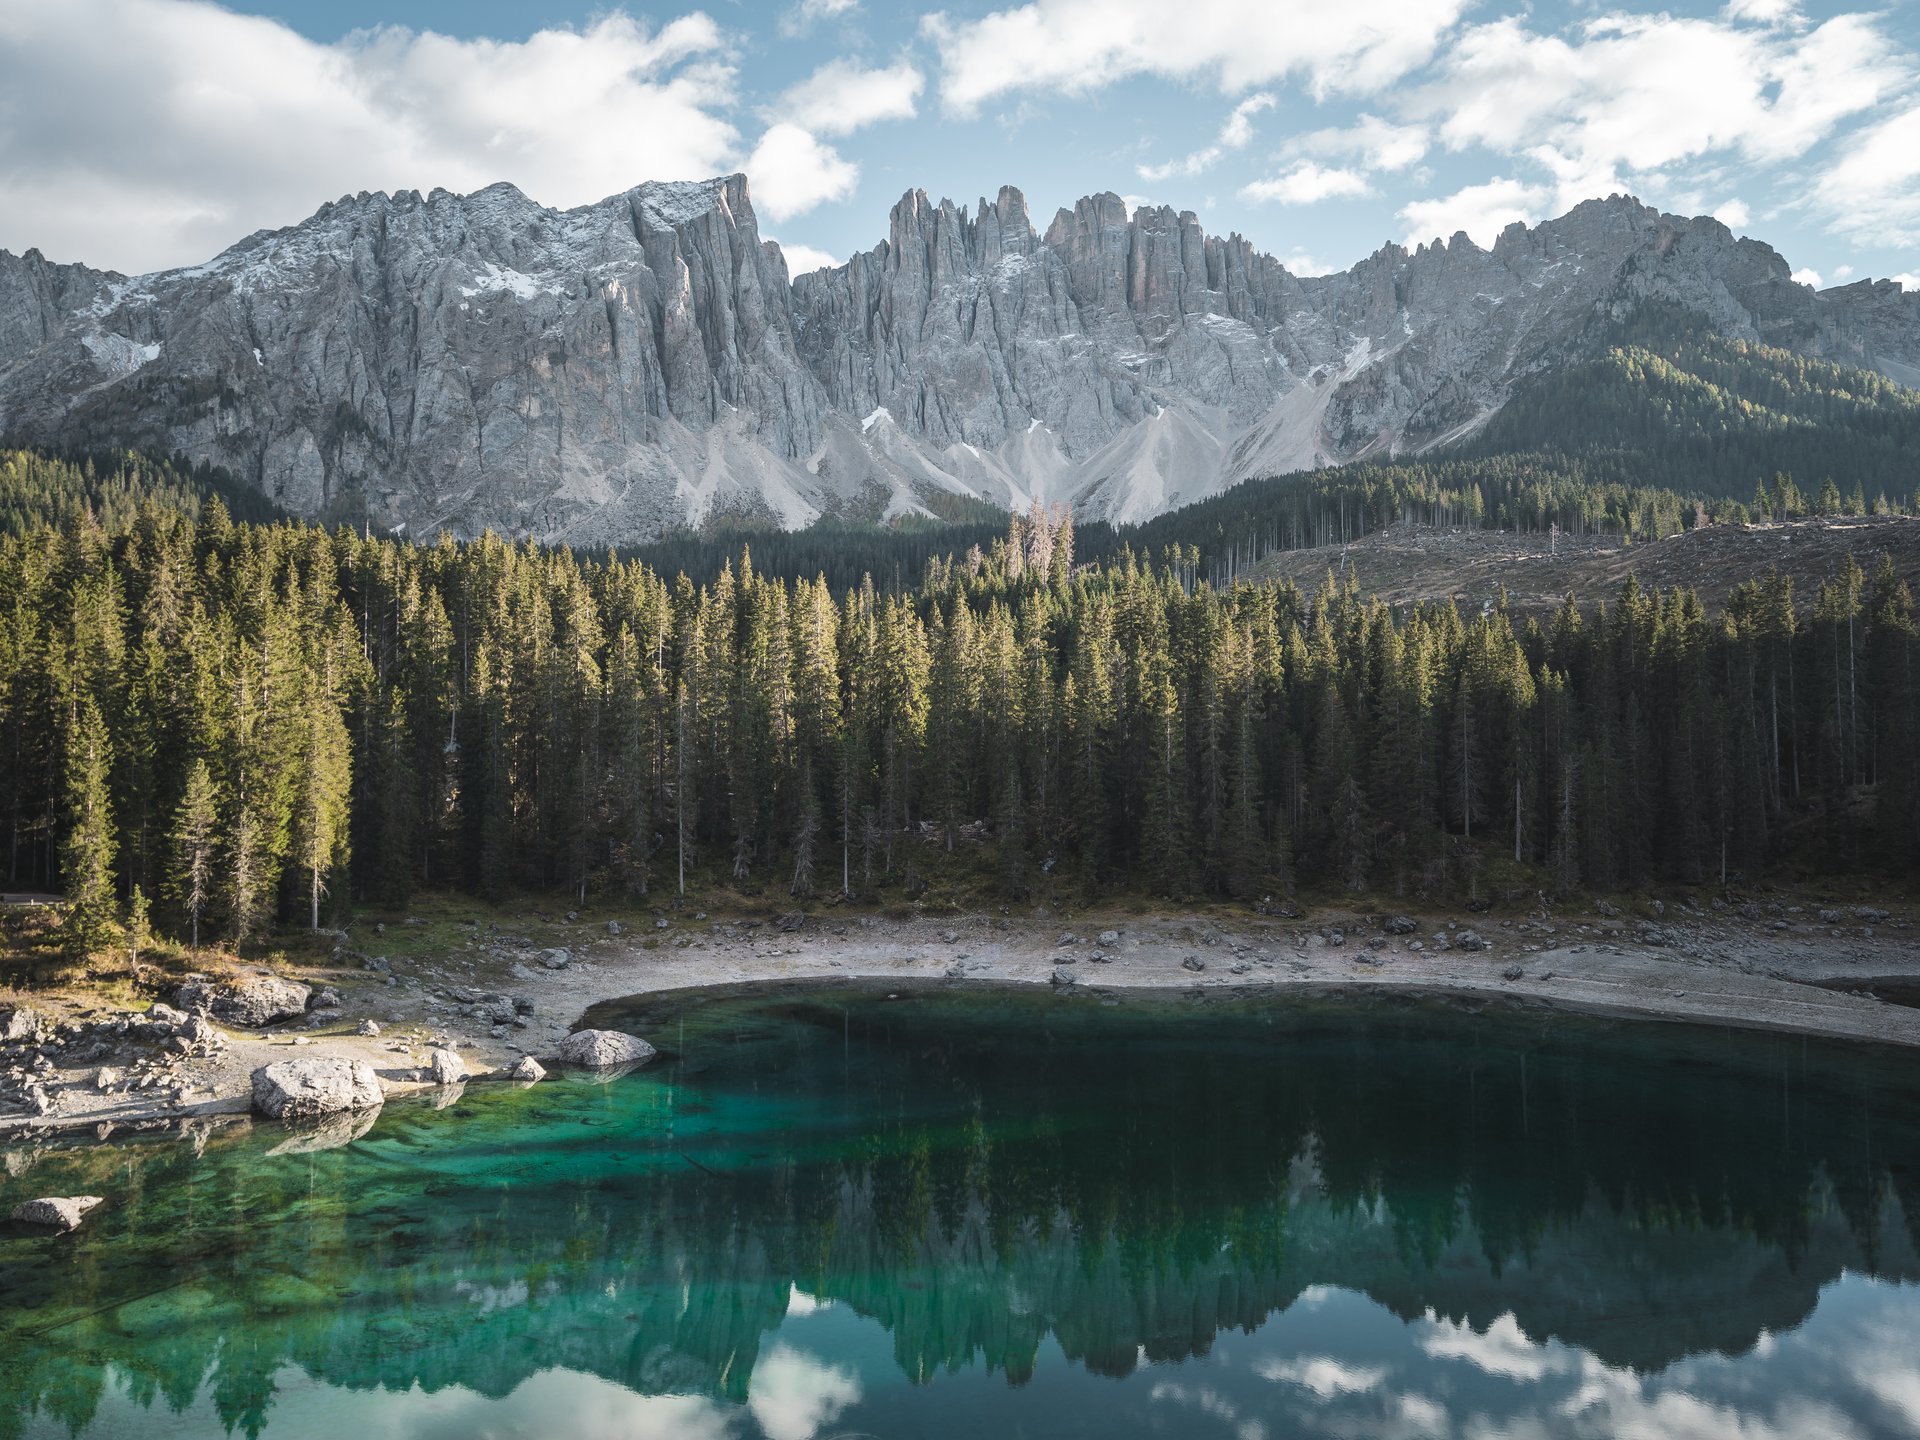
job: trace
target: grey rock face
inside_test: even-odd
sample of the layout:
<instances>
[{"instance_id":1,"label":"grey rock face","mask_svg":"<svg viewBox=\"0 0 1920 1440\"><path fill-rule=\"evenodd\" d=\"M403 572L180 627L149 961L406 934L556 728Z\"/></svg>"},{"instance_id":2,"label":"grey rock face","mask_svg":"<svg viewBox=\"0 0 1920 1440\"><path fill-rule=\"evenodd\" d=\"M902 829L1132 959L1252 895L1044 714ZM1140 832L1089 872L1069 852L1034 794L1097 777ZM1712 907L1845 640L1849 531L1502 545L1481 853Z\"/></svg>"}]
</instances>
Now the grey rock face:
<instances>
[{"instance_id":1,"label":"grey rock face","mask_svg":"<svg viewBox=\"0 0 1920 1440\"><path fill-rule=\"evenodd\" d=\"M1583 354L1602 324L1656 301L1701 314L1725 334L1870 367L1920 385L1920 297L1888 281L1809 291L1776 252L1709 219L1666 216L1625 196L1587 202L1539 227L1510 226L1488 250L1459 235L1409 250L1392 244L1338 275L1298 276L1239 236L1207 236L1193 214L1091 195L1038 230L1011 186L971 210L912 191L892 208L886 240L839 266L790 280L779 247L760 239L744 176L693 183L650 184L565 213L540 207L514 188L345 196L291 229L255 234L204 265L135 278L0 253L0 432L61 444L135 444L224 466L302 515L357 514L413 533L499 531L573 543L635 540L724 511L797 527L825 513L900 515L957 495L1022 509L1036 498L1096 517L1136 521L1252 476L1419 451L1475 430L1527 374Z\"/></svg>"},{"instance_id":2,"label":"grey rock face","mask_svg":"<svg viewBox=\"0 0 1920 1440\"><path fill-rule=\"evenodd\" d=\"M560 1042L555 1055L561 1063L587 1069L601 1069L642 1063L653 1058L657 1051L647 1041L619 1032L592 1029L575 1032Z\"/></svg>"},{"instance_id":3,"label":"grey rock face","mask_svg":"<svg viewBox=\"0 0 1920 1440\"><path fill-rule=\"evenodd\" d=\"M75 1196L71 1197L46 1197L29 1201L15 1207L10 1214L13 1221L49 1227L64 1232L77 1229L89 1211L103 1203L102 1196Z\"/></svg>"},{"instance_id":4,"label":"grey rock face","mask_svg":"<svg viewBox=\"0 0 1920 1440\"><path fill-rule=\"evenodd\" d=\"M312 994L311 988L303 984L272 976L244 976L220 987L201 981L189 981L175 991L175 1003L188 1010L207 1009L216 1018L231 1025L257 1027L304 1014Z\"/></svg>"},{"instance_id":5,"label":"grey rock face","mask_svg":"<svg viewBox=\"0 0 1920 1440\"><path fill-rule=\"evenodd\" d=\"M37 1011L25 1006L19 1006L0 1011L0 1043L30 1042L38 1036L43 1023Z\"/></svg>"},{"instance_id":6,"label":"grey rock face","mask_svg":"<svg viewBox=\"0 0 1920 1440\"><path fill-rule=\"evenodd\" d=\"M319 1057L278 1062L259 1068L252 1074L252 1109L271 1119L298 1119L380 1107L384 1102L384 1091L372 1066L357 1060Z\"/></svg>"}]
</instances>

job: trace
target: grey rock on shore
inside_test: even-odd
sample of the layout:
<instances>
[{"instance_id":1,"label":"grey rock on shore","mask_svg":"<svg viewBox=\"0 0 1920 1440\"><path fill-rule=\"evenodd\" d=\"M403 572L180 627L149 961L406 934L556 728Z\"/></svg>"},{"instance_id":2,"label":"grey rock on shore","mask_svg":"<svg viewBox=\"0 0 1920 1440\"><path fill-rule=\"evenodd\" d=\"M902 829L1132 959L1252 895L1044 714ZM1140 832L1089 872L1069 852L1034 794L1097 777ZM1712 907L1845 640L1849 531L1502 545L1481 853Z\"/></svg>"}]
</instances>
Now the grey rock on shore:
<instances>
[{"instance_id":1,"label":"grey rock on shore","mask_svg":"<svg viewBox=\"0 0 1920 1440\"><path fill-rule=\"evenodd\" d=\"M304 1014L313 993L309 986L274 976L244 976L219 987L203 980L189 981L175 992L175 1003L189 1011L205 1008L217 1019L235 1026L257 1027Z\"/></svg>"},{"instance_id":2,"label":"grey rock on shore","mask_svg":"<svg viewBox=\"0 0 1920 1440\"><path fill-rule=\"evenodd\" d=\"M14 1221L49 1227L63 1232L75 1230L91 1210L104 1202L101 1196L74 1196L70 1197L45 1197L26 1202L14 1208L10 1215Z\"/></svg>"},{"instance_id":3,"label":"grey rock on shore","mask_svg":"<svg viewBox=\"0 0 1920 1440\"><path fill-rule=\"evenodd\" d=\"M380 1107L386 1097L376 1072L366 1062L336 1057L317 1057L277 1062L257 1069L252 1076L252 1109L272 1119L298 1119Z\"/></svg>"},{"instance_id":4,"label":"grey rock on shore","mask_svg":"<svg viewBox=\"0 0 1920 1440\"><path fill-rule=\"evenodd\" d=\"M658 1053L648 1042L621 1032L589 1029L576 1032L566 1037L557 1048L556 1057L561 1063L581 1068L598 1069L643 1063Z\"/></svg>"}]
</instances>

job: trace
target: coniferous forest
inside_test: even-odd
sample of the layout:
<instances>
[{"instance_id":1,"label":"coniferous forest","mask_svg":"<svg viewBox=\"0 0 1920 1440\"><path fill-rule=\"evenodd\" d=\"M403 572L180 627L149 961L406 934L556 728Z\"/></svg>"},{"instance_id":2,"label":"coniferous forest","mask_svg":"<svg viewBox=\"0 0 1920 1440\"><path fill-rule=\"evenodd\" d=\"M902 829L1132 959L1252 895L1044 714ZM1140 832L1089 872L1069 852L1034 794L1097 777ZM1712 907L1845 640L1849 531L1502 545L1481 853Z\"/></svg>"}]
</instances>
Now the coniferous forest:
<instances>
[{"instance_id":1,"label":"coniferous forest","mask_svg":"<svg viewBox=\"0 0 1920 1440\"><path fill-rule=\"evenodd\" d=\"M1124 547L1088 564L1068 517L1035 515L986 547L927 561L917 585L884 588L764 575L747 548L703 585L621 557L594 558L491 538L426 546L297 523L239 524L216 497L189 508L144 502L103 522L86 506L0 537L0 822L8 887L64 891L73 945L99 946L131 921L192 941L244 941L275 921L320 925L352 903L399 904L420 887L667 898L719 882L772 896L908 894L960 870L1010 897L1065 883L1084 892L1255 899L1296 889L1469 896L1495 880L1558 891L1753 880L1787 871L1903 871L1920 859L1920 645L1911 593L1868 556L1806 598L1776 576L1743 584L1718 614L1685 591L1578 597L1542 618L1432 604L1394 611L1343 583L1211 585L1173 551L1152 562Z\"/></svg>"}]
</instances>

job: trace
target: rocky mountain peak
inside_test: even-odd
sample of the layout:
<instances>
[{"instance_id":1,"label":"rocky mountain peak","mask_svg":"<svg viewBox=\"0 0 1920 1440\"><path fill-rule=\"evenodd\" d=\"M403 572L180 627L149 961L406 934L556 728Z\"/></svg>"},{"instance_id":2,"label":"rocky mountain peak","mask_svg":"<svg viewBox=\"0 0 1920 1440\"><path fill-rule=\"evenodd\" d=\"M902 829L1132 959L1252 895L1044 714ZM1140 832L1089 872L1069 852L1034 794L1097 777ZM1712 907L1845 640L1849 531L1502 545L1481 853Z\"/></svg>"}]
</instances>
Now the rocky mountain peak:
<instances>
[{"instance_id":1,"label":"rocky mountain peak","mask_svg":"<svg viewBox=\"0 0 1920 1440\"><path fill-rule=\"evenodd\" d=\"M745 175L647 183L571 211L544 208L513 186L342 196L298 225L250 236L201 266L133 278L0 253L0 430L59 444L141 444L222 465L304 514L363 513L413 531L498 529L572 541L632 540L727 511L798 526L823 513L899 516L965 496L1019 508L1037 498L1128 521L1213 493L1242 477L1422 449L1473 432L1525 376L1581 356L1605 324L1650 303L1690 310L1726 333L1872 367L1906 384L1920 383L1920 296L1869 281L1816 294L1793 282L1783 257L1707 217L1675 217L1618 194L1532 227L1513 224L1486 250L1461 234L1412 249L1389 243L1342 273L1299 277L1240 235L1208 236L1195 214L1099 192L1057 211L1042 236L1014 186L967 208L912 188L890 210L886 239L838 267L791 277L777 247L761 239Z\"/></svg>"}]
</instances>

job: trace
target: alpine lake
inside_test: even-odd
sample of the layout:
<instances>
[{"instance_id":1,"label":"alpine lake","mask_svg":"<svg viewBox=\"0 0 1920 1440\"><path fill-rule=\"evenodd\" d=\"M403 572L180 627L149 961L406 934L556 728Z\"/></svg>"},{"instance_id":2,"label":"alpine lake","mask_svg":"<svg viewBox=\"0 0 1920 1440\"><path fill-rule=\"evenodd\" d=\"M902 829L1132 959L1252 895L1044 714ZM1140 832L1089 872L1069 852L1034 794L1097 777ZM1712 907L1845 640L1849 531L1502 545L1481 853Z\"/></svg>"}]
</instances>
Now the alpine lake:
<instances>
[{"instance_id":1,"label":"alpine lake","mask_svg":"<svg viewBox=\"0 0 1920 1440\"><path fill-rule=\"evenodd\" d=\"M1797 1440L1920 1435L1920 1057L1777 1036L1400 1002L1341 1004L948 987L877 989L837 986L680 994L602 1007L589 1020L650 1037L663 1053L631 1074L473 1087L304 1131L268 1125L6 1151L0 1213L31 1195L93 1193L108 1199L73 1236L0 1228L0 1438L224 1436L346 1440L567 1437L571 1440L851 1440L855 1437L1670 1437Z\"/></svg>"}]
</instances>

